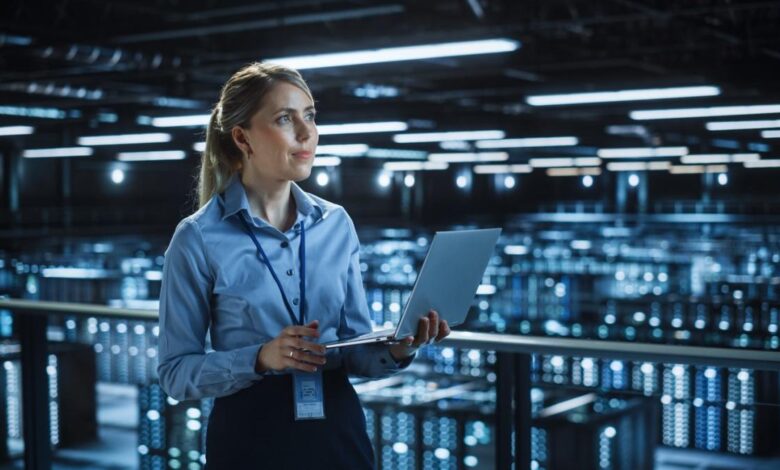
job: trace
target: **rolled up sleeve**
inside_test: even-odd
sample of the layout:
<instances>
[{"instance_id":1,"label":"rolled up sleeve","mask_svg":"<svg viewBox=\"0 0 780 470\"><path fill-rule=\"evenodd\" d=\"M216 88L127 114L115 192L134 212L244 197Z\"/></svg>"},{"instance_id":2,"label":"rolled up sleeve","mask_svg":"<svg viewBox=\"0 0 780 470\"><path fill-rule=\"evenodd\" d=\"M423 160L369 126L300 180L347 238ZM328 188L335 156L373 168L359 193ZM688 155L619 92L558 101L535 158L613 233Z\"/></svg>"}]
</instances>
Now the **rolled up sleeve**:
<instances>
[{"instance_id":1,"label":"rolled up sleeve","mask_svg":"<svg viewBox=\"0 0 780 470\"><path fill-rule=\"evenodd\" d=\"M359 240L351 220L347 217L350 233L350 260L348 274L346 299L341 314L339 333L339 338L346 338L370 332L372 327L360 269L359 250ZM397 363L390 353L389 346L385 344L370 344L343 348L342 357L343 364L348 373L352 375L371 378L378 378L391 375L409 366L413 360L415 354Z\"/></svg>"},{"instance_id":2,"label":"rolled up sleeve","mask_svg":"<svg viewBox=\"0 0 780 470\"><path fill-rule=\"evenodd\" d=\"M167 394L178 400L225 396L247 387L264 376L255 372L255 362L261 344L247 346L231 350L205 352L205 342L210 323L211 295L214 277L208 262L202 235L196 222L185 219L178 226L166 251L160 297L159 377L160 385Z\"/></svg>"}]
</instances>

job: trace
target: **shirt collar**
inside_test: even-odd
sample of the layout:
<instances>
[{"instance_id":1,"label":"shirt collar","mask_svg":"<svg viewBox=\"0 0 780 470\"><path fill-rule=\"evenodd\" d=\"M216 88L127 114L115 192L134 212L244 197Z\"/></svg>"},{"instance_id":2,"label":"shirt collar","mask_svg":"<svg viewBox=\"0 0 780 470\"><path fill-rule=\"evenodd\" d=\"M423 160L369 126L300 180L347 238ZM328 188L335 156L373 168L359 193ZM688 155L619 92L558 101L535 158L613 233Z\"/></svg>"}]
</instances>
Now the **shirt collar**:
<instances>
[{"instance_id":1,"label":"shirt collar","mask_svg":"<svg viewBox=\"0 0 780 470\"><path fill-rule=\"evenodd\" d=\"M221 196L223 199L223 211L222 220L243 210L251 217L251 212L245 188L241 182L239 173L235 173L229 180L225 190ZM316 219L325 217L326 209L298 186L295 182L291 182L291 192L296 204L297 211L304 216L312 216Z\"/></svg>"}]
</instances>

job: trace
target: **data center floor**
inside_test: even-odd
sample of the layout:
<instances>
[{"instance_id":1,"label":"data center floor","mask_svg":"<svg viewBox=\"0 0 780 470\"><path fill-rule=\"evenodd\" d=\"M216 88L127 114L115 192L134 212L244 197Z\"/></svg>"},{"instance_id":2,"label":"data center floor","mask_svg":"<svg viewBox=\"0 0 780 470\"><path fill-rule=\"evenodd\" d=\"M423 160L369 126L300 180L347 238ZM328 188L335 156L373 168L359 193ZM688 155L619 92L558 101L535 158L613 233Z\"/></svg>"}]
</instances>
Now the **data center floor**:
<instances>
[{"instance_id":1,"label":"data center floor","mask_svg":"<svg viewBox=\"0 0 780 470\"><path fill-rule=\"evenodd\" d=\"M138 439L137 430L138 419L137 390L134 386L106 384L99 384L97 389L98 405L99 440L85 445L57 450L54 455L54 470L88 469L103 470L126 470L137 469L139 460L136 448ZM656 470L772 470L780 468L780 457L766 458L751 458L661 447L656 452ZM23 459L19 458L11 462L0 466L0 470L24 469ZM11 442L11 452L21 453L21 443Z\"/></svg>"}]
</instances>

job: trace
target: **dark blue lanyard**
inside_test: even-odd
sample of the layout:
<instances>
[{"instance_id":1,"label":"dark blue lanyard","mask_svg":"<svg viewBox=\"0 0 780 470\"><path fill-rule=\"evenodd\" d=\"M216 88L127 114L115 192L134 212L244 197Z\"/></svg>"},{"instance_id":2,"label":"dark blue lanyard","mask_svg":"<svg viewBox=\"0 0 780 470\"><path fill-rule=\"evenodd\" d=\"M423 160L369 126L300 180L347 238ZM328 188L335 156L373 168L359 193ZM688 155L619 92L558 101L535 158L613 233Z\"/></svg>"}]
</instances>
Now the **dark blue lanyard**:
<instances>
[{"instance_id":1,"label":"dark blue lanyard","mask_svg":"<svg viewBox=\"0 0 780 470\"><path fill-rule=\"evenodd\" d=\"M300 223L300 244L299 248L300 268L300 290L301 294L300 309L300 318L296 317L293 309L285 293L281 283L266 254L258 241L245 217L245 213L240 213L240 219L243 224L245 229L257 248L258 253L258 257L267 267L276 283L289 315L294 324L303 325L305 320L305 308L306 304L305 287L305 231L303 222Z\"/></svg>"}]
</instances>

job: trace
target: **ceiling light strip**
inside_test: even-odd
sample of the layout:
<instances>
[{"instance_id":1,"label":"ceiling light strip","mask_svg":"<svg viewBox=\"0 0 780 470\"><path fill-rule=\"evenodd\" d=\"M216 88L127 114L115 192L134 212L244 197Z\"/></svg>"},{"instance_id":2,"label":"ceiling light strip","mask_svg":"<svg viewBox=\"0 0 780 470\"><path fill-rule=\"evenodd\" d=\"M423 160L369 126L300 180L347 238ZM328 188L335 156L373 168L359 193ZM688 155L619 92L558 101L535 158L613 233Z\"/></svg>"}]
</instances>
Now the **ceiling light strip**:
<instances>
[{"instance_id":1,"label":"ceiling light strip","mask_svg":"<svg viewBox=\"0 0 780 470\"><path fill-rule=\"evenodd\" d=\"M653 148L603 148L598 150L597 155L602 158L606 159L621 158L641 158L664 157L676 157L685 155L689 152L687 147L655 147Z\"/></svg>"},{"instance_id":2,"label":"ceiling light strip","mask_svg":"<svg viewBox=\"0 0 780 470\"><path fill-rule=\"evenodd\" d=\"M509 52L516 50L520 47L520 42L516 40L501 38L467 41L423 45L383 48L343 52L286 57L270 58L263 61L288 66L299 70L391 62L487 54Z\"/></svg>"},{"instance_id":3,"label":"ceiling light strip","mask_svg":"<svg viewBox=\"0 0 780 470\"><path fill-rule=\"evenodd\" d=\"M476 147L482 149L507 148L522 148L545 147L573 146L578 145L579 141L577 137L569 136L561 137L548 137L520 138L506 139L500 138L496 140L480 140L475 143Z\"/></svg>"},{"instance_id":4,"label":"ceiling light strip","mask_svg":"<svg viewBox=\"0 0 780 470\"><path fill-rule=\"evenodd\" d=\"M461 131L439 132L425 133L403 134L398 134L393 136L393 141L397 143L410 143L431 142L454 141L483 140L481 139L504 139L505 133L500 130L479 130L477 131Z\"/></svg>"},{"instance_id":5,"label":"ceiling light strip","mask_svg":"<svg viewBox=\"0 0 780 470\"><path fill-rule=\"evenodd\" d=\"M720 94L720 88L713 86L691 86L689 87L679 87L625 90L614 91L592 92L563 94L535 95L526 98L526 103L532 106L545 106L600 103L666 99L689 98L695 97L716 96Z\"/></svg>"},{"instance_id":6,"label":"ceiling light strip","mask_svg":"<svg viewBox=\"0 0 780 470\"><path fill-rule=\"evenodd\" d=\"M631 111L629 115L631 119L638 120L678 119L693 118L704 118L726 116L767 114L773 114L780 113L780 104L769 104L765 105L727 106L696 108L665 109L651 110L641 110Z\"/></svg>"}]
</instances>

